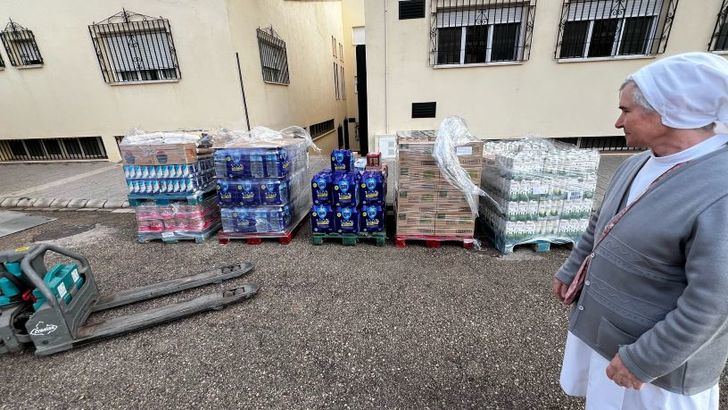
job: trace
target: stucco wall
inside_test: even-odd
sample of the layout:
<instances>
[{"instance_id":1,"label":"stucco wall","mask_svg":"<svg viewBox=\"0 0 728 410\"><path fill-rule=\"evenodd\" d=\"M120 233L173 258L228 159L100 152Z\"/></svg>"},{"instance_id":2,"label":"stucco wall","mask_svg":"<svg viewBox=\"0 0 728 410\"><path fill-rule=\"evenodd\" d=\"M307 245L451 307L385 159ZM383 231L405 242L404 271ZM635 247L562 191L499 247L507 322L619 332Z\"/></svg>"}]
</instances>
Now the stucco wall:
<instances>
[{"instance_id":1,"label":"stucco wall","mask_svg":"<svg viewBox=\"0 0 728 410\"><path fill-rule=\"evenodd\" d=\"M645 58L570 63L558 62L554 59L562 1L538 0L530 59L520 64L435 69L429 65L430 0L426 4L426 19L398 20L397 0L372 0L365 3L367 41L370 145L374 135L390 134L402 129L434 129L445 116L456 114L465 118L474 134L483 137L512 137L533 134L550 137L622 135L612 126L618 114L618 88L626 76L655 59ZM721 0L680 0L665 56L687 51L706 51L720 6ZM437 119L411 119L411 102L437 101Z\"/></svg>"}]
</instances>

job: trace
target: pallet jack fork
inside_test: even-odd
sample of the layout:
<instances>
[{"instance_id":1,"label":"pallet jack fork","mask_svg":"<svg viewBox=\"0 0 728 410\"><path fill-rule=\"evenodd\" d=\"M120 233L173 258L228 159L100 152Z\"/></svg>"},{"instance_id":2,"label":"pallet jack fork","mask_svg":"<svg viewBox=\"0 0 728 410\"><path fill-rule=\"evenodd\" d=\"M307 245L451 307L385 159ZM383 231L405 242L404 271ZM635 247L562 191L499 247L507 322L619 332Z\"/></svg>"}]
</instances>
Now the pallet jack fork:
<instances>
[{"instance_id":1,"label":"pallet jack fork","mask_svg":"<svg viewBox=\"0 0 728 410\"><path fill-rule=\"evenodd\" d=\"M43 356L67 350L84 344L172 321L204 311L222 309L227 305L249 299L256 295L259 287L255 284L245 284L221 293L204 295L197 298L134 314L127 315L92 324L85 324L92 313L172 294L182 291L239 277L251 272L255 265L247 262L123 291L109 296L100 296L87 259L79 254L51 244L42 244L32 247L0 252L0 277L11 277L4 267L4 263L19 263L23 274L12 280L24 289L24 296L10 304L0 307L0 354L21 351L24 345L34 345L36 355ZM48 251L78 261L78 274L85 280L68 304L65 299L57 297L46 284L43 278L47 271L44 259ZM34 288L39 290L47 302L35 310L29 296Z\"/></svg>"}]
</instances>

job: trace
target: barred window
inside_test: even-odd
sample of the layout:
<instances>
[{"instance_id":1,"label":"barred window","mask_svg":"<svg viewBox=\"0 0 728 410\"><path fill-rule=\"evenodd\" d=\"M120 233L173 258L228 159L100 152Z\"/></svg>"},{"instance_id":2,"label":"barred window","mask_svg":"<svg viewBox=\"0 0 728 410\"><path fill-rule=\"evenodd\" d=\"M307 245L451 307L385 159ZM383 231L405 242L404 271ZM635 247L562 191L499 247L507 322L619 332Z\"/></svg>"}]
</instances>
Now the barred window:
<instances>
[{"instance_id":1,"label":"barred window","mask_svg":"<svg viewBox=\"0 0 728 410\"><path fill-rule=\"evenodd\" d=\"M678 0L564 0L557 47L555 54L556 59L607 57L635 55L656 55L664 52L672 25Z\"/></svg>"},{"instance_id":2,"label":"barred window","mask_svg":"<svg viewBox=\"0 0 728 410\"><path fill-rule=\"evenodd\" d=\"M162 18L156 18L124 10L100 22L89 25L89 31L104 80L110 84L173 80L179 79L181 75L173 40L169 20Z\"/></svg>"},{"instance_id":3,"label":"barred window","mask_svg":"<svg viewBox=\"0 0 728 410\"><path fill-rule=\"evenodd\" d=\"M290 83L287 59L286 44L278 35L272 27L264 29L257 28L257 32L261 63L263 78L265 82L286 85Z\"/></svg>"},{"instance_id":4,"label":"barred window","mask_svg":"<svg viewBox=\"0 0 728 410\"><path fill-rule=\"evenodd\" d=\"M536 0L524 1L510 0L432 0L431 43L431 65L459 65L528 60L529 56L535 15Z\"/></svg>"},{"instance_id":5,"label":"barred window","mask_svg":"<svg viewBox=\"0 0 728 410\"><path fill-rule=\"evenodd\" d=\"M709 51L723 51L728 50L728 0L723 0L720 11L717 18L716 24L709 47Z\"/></svg>"},{"instance_id":6,"label":"barred window","mask_svg":"<svg viewBox=\"0 0 728 410\"><path fill-rule=\"evenodd\" d=\"M19 24L10 20L4 30L0 35L2 38L2 42L6 51L12 66L34 66L43 64L43 60L32 31L23 27Z\"/></svg>"},{"instance_id":7,"label":"barred window","mask_svg":"<svg viewBox=\"0 0 728 410\"><path fill-rule=\"evenodd\" d=\"M325 121L309 126L309 132L312 138L316 138L317 137L325 134L334 130L334 118L329 120Z\"/></svg>"},{"instance_id":8,"label":"barred window","mask_svg":"<svg viewBox=\"0 0 728 410\"><path fill-rule=\"evenodd\" d=\"M4 59L3 61L1 54L0 56L0 70L1 70L5 68L5 66Z\"/></svg>"}]
</instances>

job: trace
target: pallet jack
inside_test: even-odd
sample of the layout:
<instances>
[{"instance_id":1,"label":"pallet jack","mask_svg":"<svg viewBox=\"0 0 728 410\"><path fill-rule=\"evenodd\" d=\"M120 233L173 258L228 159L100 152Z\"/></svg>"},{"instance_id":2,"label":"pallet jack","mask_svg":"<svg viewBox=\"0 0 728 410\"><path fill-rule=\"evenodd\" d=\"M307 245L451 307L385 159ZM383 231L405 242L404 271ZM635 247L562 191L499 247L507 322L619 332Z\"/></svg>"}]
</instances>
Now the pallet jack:
<instances>
[{"instance_id":1,"label":"pallet jack","mask_svg":"<svg viewBox=\"0 0 728 410\"><path fill-rule=\"evenodd\" d=\"M255 284L245 284L221 293L204 295L190 300L139 313L112 318L98 323L86 324L87 319L93 313L180 292L186 290L243 276L253 270L254 265L249 262L224 267L188 276L131 289L107 296L100 296L87 259L78 253L50 244L41 244L35 246L0 252L0 354L20 351L27 345L34 345L36 355L43 356L67 350L84 344L172 321L197 313L210 310L219 310L230 304L243 301L256 295L259 287ZM73 260L78 263L54 265L49 271L45 263L45 256L49 251Z\"/></svg>"}]
</instances>

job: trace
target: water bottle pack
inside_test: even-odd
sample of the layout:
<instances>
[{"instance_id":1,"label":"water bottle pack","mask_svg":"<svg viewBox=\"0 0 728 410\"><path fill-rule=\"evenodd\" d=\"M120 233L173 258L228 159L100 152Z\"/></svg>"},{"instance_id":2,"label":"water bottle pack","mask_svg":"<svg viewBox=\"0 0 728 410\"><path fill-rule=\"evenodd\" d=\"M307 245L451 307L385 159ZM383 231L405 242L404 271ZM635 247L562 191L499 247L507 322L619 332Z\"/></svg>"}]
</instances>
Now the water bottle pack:
<instances>
[{"instance_id":1,"label":"water bottle pack","mask_svg":"<svg viewBox=\"0 0 728 410\"><path fill-rule=\"evenodd\" d=\"M323 170L313 176L311 182L312 196L314 204L329 204L333 203L333 175L332 171L327 169L328 170Z\"/></svg>"},{"instance_id":2,"label":"water bottle pack","mask_svg":"<svg viewBox=\"0 0 728 410\"><path fill-rule=\"evenodd\" d=\"M331 167L332 171L337 172L350 172L355 170L354 163L354 157L350 150L337 150L332 150L331 159Z\"/></svg>"},{"instance_id":3,"label":"water bottle pack","mask_svg":"<svg viewBox=\"0 0 728 410\"><path fill-rule=\"evenodd\" d=\"M245 233L280 233L285 231L292 221L294 209L291 203L286 205L271 207L243 207L223 208L221 212L223 228L224 232Z\"/></svg>"},{"instance_id":4,"label":"water bottle pack","mask_svg":"<svg viewBox=\"0 0 728 410\"><path fill-rule=\"evenodd\" d=\"M360 230L363 232L383 232L385 229L385 208L380 204L362 204L360 211L361 218L360 223Z\"/></svg>"},{"instance_id":5,"label":"water bottle pack","mask_svg":"<svg viewBox=\"0 0 728 410\"><path fill-rule=\"evenodd\" d=\"M331 205L326 203L322 203L320 204L313 204L311 211L311 222L313 233L330 233L336 231L334 214Z\"/></svg>"},{"instance_id":6,"label":"water bottle pack","mask_svg":"<svg viewBox=\"0 0 728 410\"><path fill-rule=\"evenodd\" d=\"M357 172L351 172L345 173L334 173L333 182L333 194L332 196L334 205L339 206L351 206L356 207L359 202L359 190L358 188L360 176Z\"/></svg>"},{"instance_id":7,"label":"water bottle pack","mask_svg":"<svg viewBox=\"0 0 728 410\"><path fill-rule=\"evenodd\" d=\"M202 191L206 189L212 181L212 175L210 173L191 178L187 178L140 180L127 180L127 186L130 194L153 194L176 193L191 193L197 191Z\"/></svg>"},{"instance_id":8,"label":"water bottle pack","mask_svg":"<svg viewBox=\"0 0 728 410\"><path fill-rule=\"evenodd\" d=\"M335 226L338 233L359 233L359 212L356 206L340 206L336 207L335 220Z\"/></svg>"},{"instance_id":9,"label":"water bottle pack","mask_svg":"<svg viewBox=\"0 0 728 410\"><path fill-rule=\"evenodd\" d=\"M197 161L197 163L191 164L152 165L123 165L124 177L129 180L146 179L190 178L198 176L201 174L210 174L214 164L212 158Z\"/></svg>"},{"instance_id":10,"label":"water bottle pack","mask_svg":"<svg viewBox=\"0 0 728 410\"><path fill-rule=\"evenodd\" d=\"M284 205L293 201L299 196L303 195L303 188L306 174L302 172L282 179L217 179L218 199L220 205L230 207L241 206L248 207L253 206Z\"/></svg>"},{"instance_id":11,"label":"water bottle pack","mask_svg":"<svg viewBox=\"0 0 728 410\"><path fill-rule=\"evenodd\" d=\"M259 148L230 148L217 150L214 155L214 163L216 175L220 178L281 178L298 172L305 168L306 164L305 157L306 151L302 144L293 146L267 149Z\"/></svg>"},{"instance_id":12,"label":"water bottle pack","mask_svg":"<svg viewBox=\"0 0 728 410\"><path fill-rule=\"evenodd\" d=\"M385 202L386 192L386 178L382 171L366 171L361 175L360 190L360 197L363 203L372 204L382 204Z\"/></svg>"}]
</instances>

